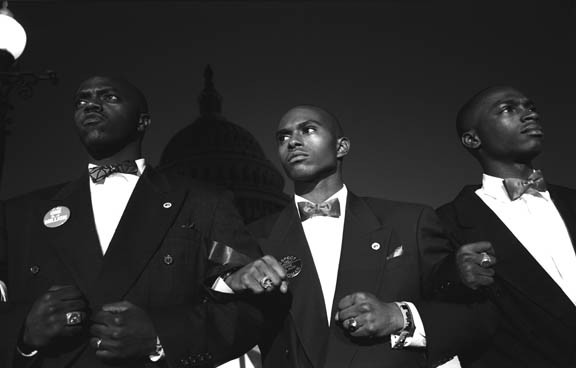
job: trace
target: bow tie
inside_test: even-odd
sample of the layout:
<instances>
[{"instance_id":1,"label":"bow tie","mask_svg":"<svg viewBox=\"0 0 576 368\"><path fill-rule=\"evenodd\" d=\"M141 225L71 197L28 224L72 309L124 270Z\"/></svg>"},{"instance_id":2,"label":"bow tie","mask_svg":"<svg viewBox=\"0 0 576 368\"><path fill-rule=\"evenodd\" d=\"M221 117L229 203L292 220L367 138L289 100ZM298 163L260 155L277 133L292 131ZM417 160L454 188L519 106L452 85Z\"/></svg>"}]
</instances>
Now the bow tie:
<instances>
[{"instance_id":1,"label":"bow tie","mask_svg":"<svg viewBox=\"0 0 576 368\"><path fill-rule=\"evenodd\" d=\"M110 175L114 173L124 173L128 174L137 175L138 173L138 167L134 161L124 161L114 164L100 166L96 166L89 169L89 174L91 178L92 182L99 184L100 183L104 183L105 179Z\"/></svg>"},{"instance_id":2,"label":"bow tie","mask_svg":"<svg viewBox=\"0 0 576 368\"><path fill-rule=\"evenodd\" d=\"M340 206L338 198L334 198L334 199L324 202L317 204L305 201L296 203L297 204L301 219L303 221L315 216L323 216L336 217L336 218L340 216Z\"/></svg>"},{"instance_id":3,"label":"bow tie","mask_svg":"<svg viewBox=\"0 0 576 368\"><path fill-rule=\"evenodd\" d=\"M546 191L546 184L543 177L541 170L534 170L527 180L514 178L508 178L503 180L505 188L508 194L510 199L513 201L519 198L523 194L527 192L530 189L536 190L542 192Z\"/></svg>"}]
</instances>

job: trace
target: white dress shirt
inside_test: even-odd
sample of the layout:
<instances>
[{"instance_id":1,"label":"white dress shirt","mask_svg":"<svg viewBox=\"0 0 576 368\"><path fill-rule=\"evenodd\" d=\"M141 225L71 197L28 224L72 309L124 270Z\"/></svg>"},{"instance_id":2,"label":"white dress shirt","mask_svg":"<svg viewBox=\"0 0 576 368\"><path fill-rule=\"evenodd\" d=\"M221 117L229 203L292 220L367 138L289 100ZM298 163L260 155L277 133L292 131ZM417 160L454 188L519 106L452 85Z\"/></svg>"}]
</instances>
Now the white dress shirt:
<instances>
[{"instance_id":1,"label":"white dress shirt","mask_svg":"<svg viewBox=\"0 0 576 368\"><path fill-rule=\"evenodd\" d=\"M123 173L114 173L110 175L101 183L94 183L90 178L90 189L94 219L97 233L99 238L102 253L105 254L129 200L141 174L145 169L145 159L142 158L135 161L138 168L138 175L127 174ZM97 165L89 164L89 169Z\"/></svg>"},{"instance_id":2,"label":"white dress shirt","mask_svg":"<svg viewBox=\"0 0 576 368\"><path fill-rule=\"evenodd\" d=\"M122 173L113 173L106 177L104 181L100 183L95 183L89 178L92 205L95 225L103 255L107 250L126 207L134 189L140 177L146 168L145 159L142 158L135 161L138 169L138 175ZM151 361L156 362L165 356L164 350L162 348L157 352L149 355ZM88 164L89 169L97 165L92 164ZM160 345L159 337L157 337L157 345Z\"/></svg>"},{"instance_id":3,"label":"white dress shirt","mask_svg":"<svg viewBox=\"0 0 576 368\"><path fill-rule=\"evenodd\" d=\"M327 201L337 197L340 205L340 217L318 216L312 217L301 223L314 261L314 265L317 271L323 294L328 322L330 324L332 305L335 293L340 256L341 252L347 196L348 193L345 184L339 191L326 200ZM306 199L297 195L293 195L296 207L298 202L311 202Z\"/></svg>"},{"instance_id":4,"label":"white dress shirt","mask_svg":"<svg viewBox=\"0 0 576 368\"><path fill-rule=\"evenodd\" d=\"M558 285L576 306L576 255L567 229L563 220L553 202L548 191L540 192L531 189L515 201L510 200L503 184L503 179L484 174L482 187L475 192L482 200L500 219L533 257Z\"/></svg>"}]
</instances>

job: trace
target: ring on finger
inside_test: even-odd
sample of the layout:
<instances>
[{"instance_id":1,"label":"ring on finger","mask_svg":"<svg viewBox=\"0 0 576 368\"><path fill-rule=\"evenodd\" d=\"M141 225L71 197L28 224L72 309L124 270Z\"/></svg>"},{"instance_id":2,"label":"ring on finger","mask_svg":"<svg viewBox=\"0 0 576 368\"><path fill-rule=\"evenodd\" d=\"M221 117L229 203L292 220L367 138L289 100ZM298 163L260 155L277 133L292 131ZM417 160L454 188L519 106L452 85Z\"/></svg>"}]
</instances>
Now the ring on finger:
<instances>
[{"instance_id":1,"label":"ring on finger","mask_svg":"<svg viewBox=\"0 0 576 368\"><path fill-rule=\"evenodd\" d=\"M491 259L489 255L485 252L483 252L481 253L482 259L481 257L480 265L483 267L487 267L491 265Z\"/></svg>"},{"instance_id":2,"label":"ring on finger","mask_svg":"<svg viewBox=\"0 0 576 368\"><path fill-rule=\"evenodd\" d=\"M101 342L102 344L102 339L100 338L98 338L96 342L96 350L100 350Z\"/></svg>"},{"instance_id":3,"label":"ring on finger","mask_svg":"<svg viewBox=\"0 0 576 368\"><path fill-rule=\"evenodd\" d=\"M348 329L351 333L352 332L356 331L359 327L359 325L356 319L352 317L348 319Z\"/></svg>"},{"instance_id":4,"label":"ring on finger","mask_svg":"<svg viewBox=\"0 0 576 368\"><path fill-rule=\"evenodd\" d=\"M84 318L84 313L80 311L71 311L73 312L68 312L65 314L66 320L66 325L71 326L73 326L81 324Z\"/></svg>"},{"instance_id":5,"label":"ring on finger","mask_svg":"<svg viewBox=\"0 0 576 368\"><path fill-rule=\"evenodd\" d=\"M262 287L262 288L267 289L271 287L272 287L272 281L268 276L264 276L259 282Z\"/></svg>"}]
</instances>

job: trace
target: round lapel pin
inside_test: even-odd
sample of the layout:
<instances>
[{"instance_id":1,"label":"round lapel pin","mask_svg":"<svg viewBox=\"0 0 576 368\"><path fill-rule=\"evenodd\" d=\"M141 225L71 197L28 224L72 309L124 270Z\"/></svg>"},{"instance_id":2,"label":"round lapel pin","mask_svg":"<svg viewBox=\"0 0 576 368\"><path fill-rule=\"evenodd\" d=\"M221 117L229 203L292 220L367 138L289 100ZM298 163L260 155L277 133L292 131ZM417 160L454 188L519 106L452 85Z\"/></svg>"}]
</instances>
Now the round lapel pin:
<instances>
[{"instance_id":1,"label":"round lapel pin","mask_svg":"<svg viewBox=\"0 0 576 368\"><path fill-rule=\"evenodd\" d=\"M279 262L281 266L285 269L287 276L288 279L296 277L301 272L302 268L302 261L298 258L294 256L290 255L282 258Z\"/></svg>"},{"instance_id":2,"label":"round lapel pin","mask_svg":"<svg viewBox=\"0 0 576 368\"><path fill-rule=\"evenodd\" d=\"M67 222L70 217L70 211L68 207L64 206L57 206L48 211L45 215L43 220L46 227L51 228L55 228L60 226Z\"/></svg>"}]
</instances>

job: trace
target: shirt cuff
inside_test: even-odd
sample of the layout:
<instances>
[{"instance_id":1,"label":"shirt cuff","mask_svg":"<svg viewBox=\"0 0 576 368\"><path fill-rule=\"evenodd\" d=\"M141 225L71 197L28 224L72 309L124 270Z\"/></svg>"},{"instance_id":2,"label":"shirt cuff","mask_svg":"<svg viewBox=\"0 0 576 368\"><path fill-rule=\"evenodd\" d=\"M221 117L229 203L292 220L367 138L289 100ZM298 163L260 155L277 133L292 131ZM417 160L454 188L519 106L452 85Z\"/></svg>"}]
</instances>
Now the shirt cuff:
<instances>
[{"instance_id":1,"label":"shirt cuff","mask_svg":"<svg viewBox=\"0 0 576 368\"><path fill-rule=\"evenodd\" d=\"M225 282L221 277L218 277L214 282L212 286L212 290L223 293L230 294L234 294L234 292Z\"/></svg>"},{"instance_id":2,"label":"shirt cuff","mask_svg":"<svg viewBox=\"0 0 576 368\"><path fill-rule=\"evenodd\" d=\"M413 347L426 348L426 336L423 323L419 314L416 308L413 303L407 302L402 302L398 304L399 308L401 304L405 304L411 312L414 325L414 333L410 336L404 336L404 340L399 347L398 345L402 335L400 333L396 334L391 334L390 338L391 342L391 346L395 348L402 347Z\"/></svg>"},{"instance_id":3,"label":"shirt cuff","mask_svg":"<svg viewBox=\"0 0 576 368\"><path fill-rule=\"evenodd\" d=\"M7 300L7 288L4 282L0 280L0 302L6 302Z\"/></svg>"},{"instance_id":4,"label":"shirt cuff","mask_svg":"<svg viewBox=\"0 0 576 368\"><path fill-rule=\"evenodd\" d=\"M165 357L165 353L160 341L159 337L157 337L156 342L156 348L155 352L149 355L149 360L152 362L157 362L163 358Z\"/></svg>"},{"instance_id":5,"label":"shirt cuff","mask_svg":"<svg viewBox=\"0 0 576 368\"><path fill-rule=\"evenodd\" d=\"M24 357L29 358L35 356L38 352L38 350L33 350L33 351L29 353L25 353L17 346L16 345L16 349L18 353L18 354Z\"/></svg>"}]
</instances>

